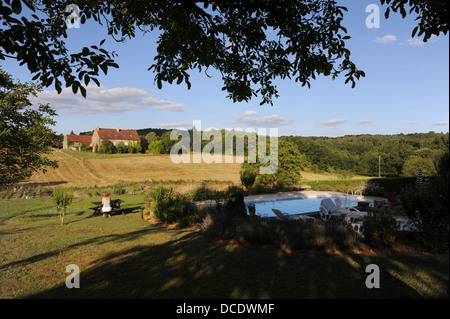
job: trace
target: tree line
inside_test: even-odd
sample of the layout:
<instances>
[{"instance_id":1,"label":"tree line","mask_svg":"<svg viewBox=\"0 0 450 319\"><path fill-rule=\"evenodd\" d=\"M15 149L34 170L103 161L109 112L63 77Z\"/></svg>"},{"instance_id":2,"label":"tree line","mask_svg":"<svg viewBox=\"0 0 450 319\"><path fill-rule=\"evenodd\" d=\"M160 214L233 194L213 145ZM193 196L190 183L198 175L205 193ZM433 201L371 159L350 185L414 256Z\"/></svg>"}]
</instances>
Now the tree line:
<instances>
[{"instance_id":1,"label":"tree line","mask_svg":"<svg viewBox=\"0 0 450 319\"><path fill-rule=\"evenodd\" d=\"M301 153L305 155L311 164L310 169L314 171L335 172L348 172L361 175L386 177L415 176L420 168L425 175L438 175L443 158L448 157L449 145L449 133L441 133L429 132L424 133L385 135L353 135L333 138L329 137L304 137L296 136L282 137L296 145Z\"/></svg>"},{"instance_id":2,"label":"tree line","mask_svg":"<svg viewBox=\"0 0 450 319\"><path fill-rule=\"evenodd\" d=\"M322 172L339 173L344 176L357 174L367 176L395 177L404 176L416 176L420 167L423 174L431 176L440 174L441 162L448 158L449 144L449 133L441 133L430 132L424 133L386 135L351 135L339 137L321 137L283 136L279 139L295 145L301 155L304 169L317 173ZM170 140L170 129L143 129L137 130L140 137L148 143L147 147L150 152L156 154L169 154L172 147L178 140ZM237 137L244 136L244 155L248 155L248 132L233 132ZM225 130L219 130L222 137L222 152L225 153ZM191 138L190 151L193 151L193 134L195 128L189 132ZM202 140L201 144L202 148L214 139ZM236 136L233 141L233 154L236 155ZM140 145L147 145L144 141ZM141 133L146 133L144 137ZM147 151L143 147L143 152Z\"/></svg>"}]
</instances>

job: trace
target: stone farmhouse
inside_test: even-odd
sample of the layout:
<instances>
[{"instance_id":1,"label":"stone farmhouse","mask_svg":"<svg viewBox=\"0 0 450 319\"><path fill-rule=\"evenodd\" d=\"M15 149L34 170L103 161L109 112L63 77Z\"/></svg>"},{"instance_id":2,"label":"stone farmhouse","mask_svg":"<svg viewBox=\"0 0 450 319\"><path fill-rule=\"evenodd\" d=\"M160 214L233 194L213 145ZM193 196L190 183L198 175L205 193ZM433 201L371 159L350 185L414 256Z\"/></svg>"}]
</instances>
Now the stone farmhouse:
<instances>
[{"instance_id":1,"label":"stone farmhouse","mask_svg":"<svg viewBox=\"0 0 450 319\"><path fill-rule=\"evenodd\" d=\"M79 150L79 149L82 145L85 147L89 147L91 144L91 138L93 138L89 135L75 135L73 131L69 134L64 136L63 145L63 149L68 149Z\"/></svg>"},{"instance_id":2,"label":"stone farmhouse","mask_svg":"<svg viewBox=\"0 0 450 319\"><path fill-rule=\"evenodd\" d=\"M108 140L112 142L116 146L121 142L128 146L130 144L135 145L140 142L140 138L136 130L127 130L119 129L119 126L115 129L101 128L97 127L92 136L92 140L91 145L94 149L96 145L101 146L104 139Z\"/></svg>"},{"instance_id":3,"label":"stone farmhouse","mask_svg":"<svg viewBox=\"0 0 450 319\"><path fill-rule=\"evenodd\" d=\"M121 142L128 146L129 144L135 145L140 142L140 138L136 130L127 130L119 129L119 126L115 129L105 128L101 128L97 127L94 131L93 136L87 135L75 135L73 131L69 134L64 136L63 149L73 149L78 150L82 144L85 148L91 146L94 151L95 145L101 146L103 140L108 140L112 142L116 146Z\"/></svg>"}]
</instances>

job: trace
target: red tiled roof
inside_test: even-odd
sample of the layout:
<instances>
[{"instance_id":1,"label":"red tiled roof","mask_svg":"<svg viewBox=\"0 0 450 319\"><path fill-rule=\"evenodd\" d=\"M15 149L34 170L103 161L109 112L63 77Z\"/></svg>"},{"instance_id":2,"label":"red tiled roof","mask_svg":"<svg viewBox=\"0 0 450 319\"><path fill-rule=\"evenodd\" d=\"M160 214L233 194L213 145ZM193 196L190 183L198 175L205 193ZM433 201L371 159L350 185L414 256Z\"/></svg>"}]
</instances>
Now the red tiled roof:
<instances>
[{"instance_id":1,"label":"red tiled roof","mask_svg":"<svg viewBox=\"0 0 450 319\"><path fill-rule=\"evenodd\" d=\"M78 135L70 134L68 135L67 136L67 140L71 142L72 142L91 143L92 137L93 136L87 135Z\"/></svg>"},{"instance_id":2,"label":"red tiled roof","mask_svg":"<svg viewBox=\"0 0 450 319\"><path fill-rule=\"evenodd\" d=\"M116 129L112 129L100 128L99 127L98 132L100 139L122 140L133 140L140 141L140 138L136 130L129 130L119 129L119 131Z\"/></svg>"}]
</instances>

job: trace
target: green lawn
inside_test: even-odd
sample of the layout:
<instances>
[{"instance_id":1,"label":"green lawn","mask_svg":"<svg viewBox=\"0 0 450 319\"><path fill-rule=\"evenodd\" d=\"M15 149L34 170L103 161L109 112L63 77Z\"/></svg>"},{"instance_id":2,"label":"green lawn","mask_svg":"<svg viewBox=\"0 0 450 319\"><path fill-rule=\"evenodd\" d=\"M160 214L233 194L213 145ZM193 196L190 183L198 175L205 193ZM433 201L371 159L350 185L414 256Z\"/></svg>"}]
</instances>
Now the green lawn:
<instances>
[{"instance_id":1,"label":"green lawn","mask_svg":"<svg viewBox=\"0 0 450 319\"><path fill-rule=\"evenodd\" d=\"M160 228L142 220L143 195L122 195L129 213L108 218L93 215L88 209L91 205L92 198L75 198L65 219L66 225L61 225L50 198L23 199L0 201L0 298L448 298L449 256L424 254L406 255L398 253L383 254L295 252L287 253L275 248L238 247L210 239L195 231ZM68 289L65 285L66 274L65 269L68 264L77 264L81 272L80 289ZM378 265L381 272L379 289L368 289L365 285L367 274L364 269L370 264Z\"/></svg>"}]
</instances>

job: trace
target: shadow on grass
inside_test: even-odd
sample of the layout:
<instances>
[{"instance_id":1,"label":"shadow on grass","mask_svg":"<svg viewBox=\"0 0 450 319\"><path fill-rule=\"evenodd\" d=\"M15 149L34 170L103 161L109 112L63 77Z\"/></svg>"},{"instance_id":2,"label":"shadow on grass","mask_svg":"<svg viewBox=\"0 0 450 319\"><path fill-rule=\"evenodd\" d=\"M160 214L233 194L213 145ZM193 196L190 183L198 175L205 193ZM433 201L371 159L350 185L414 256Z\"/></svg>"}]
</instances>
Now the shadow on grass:
<instances>
[{"instance_id":1,"label":"shadow on grass","mask_svg":"<svg viewBox=\"0 0 450 319\"><path fill-rule=\"evenodd\" d=\"M67 252L73 250L82 248L86 246L108 244L106 243L125 241L132 241L137 239L144 235L154 232L161 231L156 228L149 228L122 234L111 234L95 237L88 240L82 241L75 244L66 246L63 250ZM0 271L12 267L20 267L43 260L53 257L57 256L61 253L62 249L58 249L44 253L35 255L31 257L21 260L5 264L0 267Z\"/></svg>"},{"instance_id":2,"label":"shadow on grass","mask_svg":"<svg viewBox=\"0 0 450 319\"><path fill-rule=\"evenodd\" d=\"M237 247L211 240L197 233L189 232L181 238L158 245L140 245L105 255L91 263L92 268L80 269L80 289L68 289L63 282L57 287L37 294L26 296L26 298L178 298L186 299L197 298L213 299L218 298L354 298L423 298L420 294L403 281L397 274L405 275L405 268L409 269L408 274L414 274L424 263L421 256L371 256L359 254L335 254L296 252L286 253L270 248L251 248ZM159 228L153 228L129 233L125 235L111 235L100 237L72 246L71 248L98 242L125 240L133 240ZM377 264L380 269L380 289L367 289L365 282L368 275L365 271L367 264ZM448 287L448 271L446 277L440 267L434 266L430 258L428 276ZM34 258L47 258L48 254ZM22 263L32 262L36 260L27 260ZM426 284L425 280L416 284Z\"/></svg>"}]
</instances>

